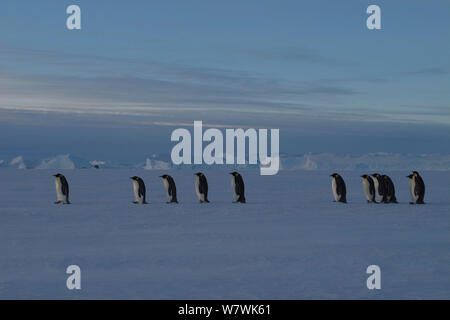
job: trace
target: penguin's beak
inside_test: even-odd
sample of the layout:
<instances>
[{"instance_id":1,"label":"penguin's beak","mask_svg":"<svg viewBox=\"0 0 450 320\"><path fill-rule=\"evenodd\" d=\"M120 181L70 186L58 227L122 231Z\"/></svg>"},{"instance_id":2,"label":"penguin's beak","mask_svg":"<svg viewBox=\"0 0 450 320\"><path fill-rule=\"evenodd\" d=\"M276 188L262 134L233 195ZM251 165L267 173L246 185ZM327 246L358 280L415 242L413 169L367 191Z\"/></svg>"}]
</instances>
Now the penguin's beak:
<instances>
[{"instance_id":1,"label":"penguin's beak","mask_svg":"<svg viewBox=\"0 0 450 320\"><path fill-rule=\"evenodd\" d=\"M158 177L164 178L164 176L160 176Z\"/></svg>"}]
</instances>

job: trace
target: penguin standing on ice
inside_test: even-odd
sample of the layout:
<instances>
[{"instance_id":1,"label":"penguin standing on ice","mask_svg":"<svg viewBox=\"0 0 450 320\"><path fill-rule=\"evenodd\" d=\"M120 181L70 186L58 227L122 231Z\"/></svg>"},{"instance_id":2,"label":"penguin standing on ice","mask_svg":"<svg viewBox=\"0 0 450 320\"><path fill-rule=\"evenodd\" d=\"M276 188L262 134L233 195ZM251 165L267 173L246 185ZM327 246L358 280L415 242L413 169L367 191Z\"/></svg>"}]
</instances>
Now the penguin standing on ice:
<instances>
[{"instance_id":1,"label":"penguin standing on ice","mask_svg":"<svg viewBox=\"0 0 450 320\"><path fill-rule=\"evenodd\" d=\"M163 174L165 175L159 176L163 179L163 183L164 187L167 197L168 201L167 203L178 203L177 199L176 186L174 181L172 177L169 175Z\"/></svg>"},{"instance_id":2,"label":"penguin standing on ice","mask_svg":"<svg viewBox=\"0 0 450 320\"><path fill-rule=\"evenodd\" d=\"M413 174L407 176L410 180L410 190L412 198L412 202L409 203L411 204L424 204L425 185L424 184L423 180L417 171L413 171Z\"/></svg>"},{"instance_id":3,"label":"penguin standing on ice","mask_svg":"<svg viewBox=\"0 0 450 320\"><path fill-rule=\"evenodd\" d=\"M66 204L70 204L69 197L69 186L67 181L64 175L63 175L59 173L54 175L56 188L57 200L54 204L59 204L61 203Z\"/></svg>"},{"instance_id":4,"label":"penguin standing on ice","mask_svg":"<svg viewBox=\"0 0 450 320\"><path fill-rule=\"evenodd\" d=\"M135 198L135 202L134 200L133 203L138 204L147 204L146 199L146 189L144 181L139 177L135 176L132 176L134 177L129 178L133 180L133 189Z\"/></svg>"},{"instance_id":5,"label":"penguin standing on ice","mask_svg":"<svg viewBox=\"0 0 450 320\"><path fill-rule=\"evenodd\" d=\"M333 175L329 175L332 177L332 189L335 200L335 202L338 202L347 203L346 196L346 187L345 183L343 179L339 174L335 173L331 174Z\"/></svg>"},{"instance_id":6,"label":"penguin standing on ice","mask_svg":"<svg viewBox=\"0 0 450 320\"><path fill-rule=\"evenodd\" d=\"M231 172L232 177L231 182L231 187L234 198L234 202L236 203L240 202L241 203L245 203L246 201L244 192L245 192L244 182L242 176L237 172Z\"/></svg>"},{"instance_id":7,"label":"penguin standing on ice","mask_svg":"<svg viewBox=\"0 0 450 320\"><path fill-rule=\"evenodd\" d=\"M209 203L209 201L207 197L208 195L208 184L206 178L204 174L200 172L198 172L197 174L196 172L195 188L197 196L200 202L201 203L205 203L203 202Z\"/></svg>"},{"instance_id":8,"label":"penguin standing on ice","mask_svg":"<svg viewBox=\"0 0 450 320\"><path fill-rule=\"evenodd\" d=\"M385 175L382 175L381 179L382 178L384 185L386 197L386 203L398 203L395 194L395 188L393 183L389 176Z\"/></svg>"},{"instance_id":9,"label":"penguin standing on ice","mask_svg":"<svg viewBox=\"0 0 450 320\"><path fill-rule=\"evenodd\" d=\"M361 175L363 184L363 189L368 203L376 203L375 196L375 188L373 180L369 175L363 174L365 175Z\"/></svg>"},{"instance_id":10,"label":"penguin standing on ice","mask_svg":"<svg viewBox=\"0 0 450 320\"><path fill-rule=\"evenodd\" d=\"M386 194L385 185L383 180L380 174L376 173L372 174L376 195L378 199L378 202L382 203L386 203Z\"/></svg>"}]
</instances>

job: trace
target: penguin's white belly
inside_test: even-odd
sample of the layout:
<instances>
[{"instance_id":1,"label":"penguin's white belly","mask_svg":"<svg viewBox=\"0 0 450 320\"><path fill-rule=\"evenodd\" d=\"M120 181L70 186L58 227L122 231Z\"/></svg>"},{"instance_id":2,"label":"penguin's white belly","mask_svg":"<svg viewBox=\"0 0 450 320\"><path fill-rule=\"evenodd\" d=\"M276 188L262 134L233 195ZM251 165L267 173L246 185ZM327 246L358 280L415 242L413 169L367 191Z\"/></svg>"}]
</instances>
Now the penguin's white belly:
<instances>
[{"instance_id":1,"label":"penguin's white belly","mask_svg":"<svg viewBox=\"0 0 450 320\"><path fill-rule=\"evenodd\" d=\"M231 180L231 185L232 193L234 197L234 200L238 202L239 196L236 192L236 188L235 177L233 176Z\"/></svg>"},{"instance_id":2,"label":"penguin's white belly","mask_svg":"<svg viewBox=\"0 0 450 320\"><path fill-rule=\"evenodd\" d=\"M340 200L341 196L337 193L337 189L336 180L334 177L332 180L332 189L335 200L337 203Z\"/></svg>"},{"instance_id":3,"label":"penguin's white belly","mask_svg":"<svg viewBox=\"0 0 450 320\"><path fill-rule=\"evenodd\" d=\"M412 202L416 203L419 197L419 196L415 194L415 184L416 184L414 179L411 179L410 186L410 190L412 198Z\"/></svg>"},{"instance_id":4,"label":"penguin's white belly","mask_svg":"<svg viewBox=\"0 0 450 320\"><path fill-rule=\"evenodd\" d=\"M62 192L62 184L60 178L56 178L55 182L56 188L57 197L57 201L61 201L66 202L66 197Z\"/></svg>"},{"instance_id":5,"label":"penguin's white belly","mask_svg":"<svg viewBox=\"0 0 450 320\"><path fill-rule=\"evenodd\" d=\"M163 183L164 187L168 200L169 203L172 199L172 197L169 193L169 184L167 180L168 179L163 179Z\"/></svg>"},{"instance_id":6,"label":"penguin's white belly","mask_svg":"<svg viewBox=\"0 0 450 320\"><path fill-rule=\"evenodd\" d=\"M139 193L139 185L137 181L133 181L133 189L135 197L135 201L142 204L143 203L143 199L142 195L140 198Z\"/></svg>"},{"instance_id":7,"label":"penguin's white belly","mask_svg":"<svg viewBox=\"0 0 450 320\"><path fill-rule=\"evenodd\" d=\"M368 179L363 179L363 187L366 197L368 201L372 201L372 195L370 191L370 185L368 181L366 180Z\"/></svg>"},{"instance_id":8,"label":"penguin's white belly","mask_svg":"<svg viewBox=\"0 0 450 320\"><path fill-rule=\"evenodd\" d=\"M376 195L378 201L380 202L382 199L381 195L379 193L379 186L378 179L374 177L373 179L375 191L375 195Z\"/></svg>"},{"instance_id":9,"label":"penguin's white belly","mask_svg":"<svg viewBox=\"0 0 450 320\"><path fill-rule=\"evenodd\" d=\"M204 201L205 197L204 194L200 193L199 188L200 180L199 182L200 178L197 176L195 184L196 193L198 198L200 201Z\"/></svg>"}]
</instances>

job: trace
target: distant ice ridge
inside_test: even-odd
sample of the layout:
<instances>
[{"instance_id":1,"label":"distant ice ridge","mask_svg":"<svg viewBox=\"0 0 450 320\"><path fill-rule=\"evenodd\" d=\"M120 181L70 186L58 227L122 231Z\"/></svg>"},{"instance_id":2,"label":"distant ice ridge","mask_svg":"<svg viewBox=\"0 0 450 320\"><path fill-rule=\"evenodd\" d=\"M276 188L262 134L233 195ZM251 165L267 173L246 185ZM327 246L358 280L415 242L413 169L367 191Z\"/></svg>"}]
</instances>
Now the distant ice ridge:
<instances>
[{"instance_id":1,"label":"distant ice ridge","mask_svg":"<svg viewBox=\"0 0 450 320\"><path fill-rule=\"evenodd\" d=\"M145 165L143 168L146 170L159 170L157 169L166 170L170 168L170 167L169 163L163 161L157 160L152 160L148 158L147 157Z\"/></svg>"},{"instance_id":2,"label":"distant ice ridge","mask_svg":"<svg viewBox=\"0 0 450 320\"><path fill-rule=\"evenodd\" d=\"M282 169L319 170L402 170L406 169L423 170L450 170L450 155L430 154L413 155L392 153L379 152L377 153L371 153L360 155L339 155L328 153L321 153L317 154L309 153L304 155L283 157L281 161Z\"/></svg>"},{"instance_id":3,"label":"distant ice ridge","mask_svg":"<svg viewBox=\"0 0 450 320\"><path fill-rule=\"evenodd\" d=\"M17 156L19 157L16 157L10 161L9 166L13 168L20 169L26 169L26 165L25 164L22 156Z\"/></svg>"},{"instance_id":4,"label":"distant ice ridge","mask_svg":"<svg viewBox=\"0 0 450 320\"><path fill-rule=\"evenodd\" d=\"M53 158L47 159L42 160L41 164L36 167L36 169L75 169L75 165L73 161L70 159L69 155L59 155Z\"/></svg>"},{"instance_id":5,"label":"distant ice ridge","mask_svg":"<svg viewBox=\"0 0 450 320\"><path fill-rule=\"evenodd\" d=\"M450 155L432 154L426 154L416 155L379 152L360 155L338 155L330 153L312 153L296 155L281 155L281 166L280 170L305 170L309 171L320 170L363 170L372 171L395 170L439 170L441 171L450 170ZM23 169L86 169L95 167L112 169L129 168L139 168L147 170L191 169L200 170L212 167L205 164L199 165L189 165L173 166L167 157L159 156L155 154L147 158L144 162L136 163L123 163L105 160L86 160L79 157L66 154L42 159L36 158L24 159L24 156L17 156L10 160L0 160L0 168ZM216 166L216 168L222 168L238 170L249 167L258 167L254 165L245 164L243 165L226 165Z\"/></svg>"},{"instance_id":6,"label":"distant ice ridge","mask_svg":"<svg viewBox=\"0 0 450 320\"><path fill-rule=\"evenodd\" d=\"M102 166L106 164L106 162L104 161L92 160L94 161L89 161L90 165L93 166Z\"/></svg>"}]
</instances>

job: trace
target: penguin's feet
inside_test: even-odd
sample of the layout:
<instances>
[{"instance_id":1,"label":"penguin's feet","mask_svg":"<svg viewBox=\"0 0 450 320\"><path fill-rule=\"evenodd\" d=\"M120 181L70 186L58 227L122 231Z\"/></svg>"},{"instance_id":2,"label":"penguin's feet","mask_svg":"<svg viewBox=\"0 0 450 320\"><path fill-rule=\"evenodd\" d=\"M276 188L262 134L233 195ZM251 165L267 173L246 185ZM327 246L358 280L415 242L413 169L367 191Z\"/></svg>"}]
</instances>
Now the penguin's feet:
<instances>
[{"instance_id":1,"label":"penguin's feet","mask_svg":"<svg viewBox=\"0 0 450 320\"><path fill-rule=\"evenodd\" d=\"M63 202L61 201L58 201L54 202L54 204L59 204Z\"/></svg>"},{"instance_id":2,"label":"penguin's feet","mask_svg":"<svg viewBox=\"0 0 450 320\"><path fill-rule=\"evenodd\" d=\"M132 203L136 204L140 203L138 201L133 201Z\"/></svg>"}]
</instances>

